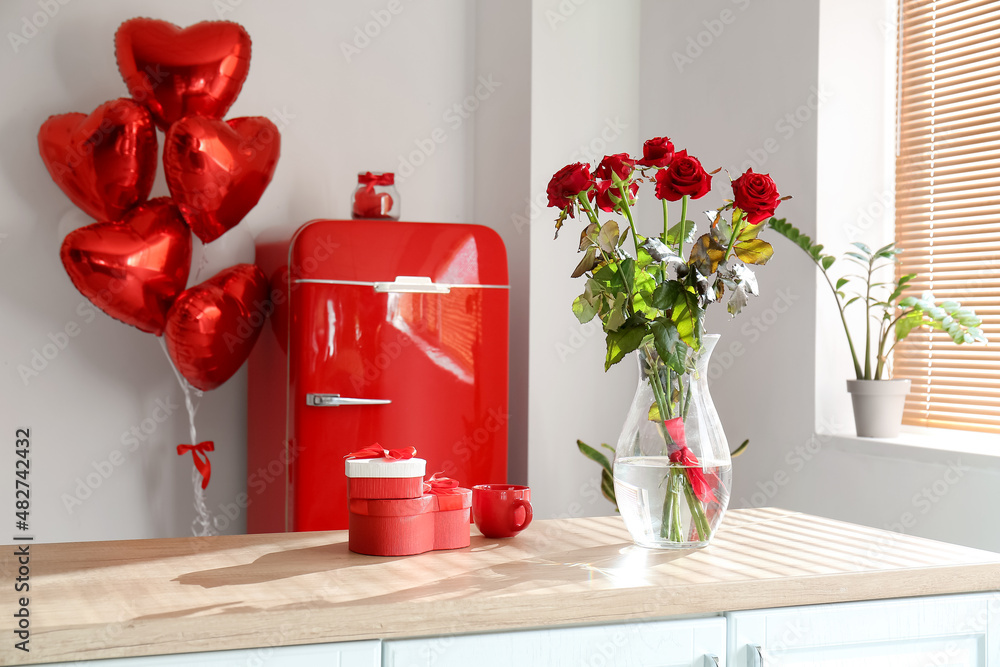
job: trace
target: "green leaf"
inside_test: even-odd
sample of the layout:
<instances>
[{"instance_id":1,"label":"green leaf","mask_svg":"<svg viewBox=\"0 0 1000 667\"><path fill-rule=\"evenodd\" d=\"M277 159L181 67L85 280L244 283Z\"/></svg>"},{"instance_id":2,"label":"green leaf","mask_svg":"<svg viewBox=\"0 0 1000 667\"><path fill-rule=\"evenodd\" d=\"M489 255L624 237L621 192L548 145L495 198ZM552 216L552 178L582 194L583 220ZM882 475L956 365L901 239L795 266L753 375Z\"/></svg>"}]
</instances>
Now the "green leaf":
<instances>
[{"instance_id":1,"label":"green leaf","mask_svg":"<svg viewBox=\"0 0 1000 667\"><path fill-rule=\"evenodd\" d=\"M594 246L590 246L586 251L583 257L574 270L571 276L573 278L579 277L592 270L597 264L597 250Z\"/></svg>"},{"instance_id":2,"label":"green leaf","mask_svg":"<svg viewBox=\"0 0 1000 667\"><path fill-rule=\"evenodd\" d=\"M607 347L605 365L605 371L615 364L621 361L628 354L638 348L646 334L646 328L643 324L638 326L623 326L615 331L607 332Z\"/></svg>"},{"instance_id":3,"label":"green leaf","mask_svg":"<svg viewBox=\"0 0 1000 667\"><path fill-rule=\"evenodd\" d=\"M752 240L757 238L765 225L761 224L751 224L743 228L737 237L737 241L739 242Z\"/></svg>"},{"instance_id":4,"label":"green leaf","mask_svg":"<svg viewBox=\"0 0 1000 667\"><path fill-rule=\"evenodd\" d=\"M588 458L600 464L605 471L612 474L612 465L607 456L578 439L577 441L577 445L581 453Z\"/></svg>"},{"instance_id":5,"label":"green leaf","mask_svg":"<svg viewBox=\"0 0 1000 667\"><path fill-rule=\"evenodd\" d=\"M895 288L886 300L889 304L893 303L901 296L907 285L917 274L908 274L903 276L902 276L897 280Z\"/></svg>"},{"instance_id":6,"label":"green leaf","mask_svg":"<svg viewBox=\"0 0 1000 667\"><path fill-rule=\"evenodd\" d=\"M587 282L584 292L574 300L572 307L573 313L582 324L589 322L598 314L602 298L601 285L596 281L590 278Z\"/></svg>"},{"instance_id":7,"label":"green leaf","mask_svg":"<svg viewBox=\"0 0 1000 667\"><path fill-rule=\"evenodd\" d=\"M844 253L844 256L847 257L858 260L860 262L865 266L868 266L869 262L868 258L865 257L858 253L848 251Z\"/></svg>"},{"instance_id":8,"label":"green leaf","mask_svg":"<svg viewBox=\"0 0 1000 667\"><path fill-rule=\"evenodd\" d=\"M605 320L604 327L606 332L611 332L616 331L626 323L625 306L628 300L628 295L624 292L619 292L615 297Z\"/></svg>"},{"instance_id":9,"label":"green leaf","mask_svg":"<svg viewBox=\"0 0 1000 667\"><path fill-rule=\"evenodd\" d=\"M840 292L841 288L849 282L849 278L845 278L841 277L843 278L838 279L836 283L836 290Z\"/></svg>"},{"instance_id":10,"label":"green leaf","mask_svg":"<svg viewBox=\"0 0 1000 667\"><path fill-rule=\"evenodd\" d=\"M672 308L676 302L680 292L684 291L684 285L680 282L676 280L668 280L657 287L653 293L651 305L660 310L668 310Z\"/></svg>"},{"instance_id":11,"label":"green leaf","mask_svg":"<svg viewBox=\"0 0 1000 667\"><path fill-rule=\"evenodd\" d=\"M730 453L731 458L734 458L742 454L748 448L749 444L749 439L745 439L737 448Z\"/></svg>"},{"instance_id":12,"label":"green leaf","mask_svg":"<svg viewBox=\"0 0 1000 667\"><path fill-rule=\"evenodd\" d=\"M673 323L665 318L660 318L651 323L650 330L653 336L654 345L660 357L668 367L677 373L682 374L686 372L685 364L688 347L686 343L681 340L677 329Z\"/></svg>"},{"instance_id":13,"label":"green leaf","mask_svg":"<svg viewBox=\"0 0 1000 667\"><path fill-rule=\"evenodd\" d=\"M873 253L872 252L869 246L861 242L853 242L852 244L860 250L867 257L871 257Z\"/></svg>"},{"instance_id":14,"label":"green leaf","mask_svg":"<svg viewBox=\"0 0 1000 667\"><path fill-rule=\"evenodd\" d=\"M593 278L599 282L605 291L611 294L616 294L620 292L628 292L628 287L624 279L618 262L610 262L601 267L593 273Z\"/></svg>"},{"instance_id":15,"label":"green leaf","mask_svg":"<svg viewBox=\"0 0 1000 667\"><path fill-rule=\"evenodd\" d=\"M701 345L701 320L702 310L699 306L697 294L684 289L678 296L672 311L671 319L676 327L679 336L690 348L699 349Z\"/></svg>"},{"instance_id":16,"label":"green leaf","mask_svg":"<svg viewBox=\"0 0 1000 667\"><path fill-rule=\"evenodd\" d=\"M626 227L620 238L616 247L620 248L624 245L628 237L630 229L629 227Z\"/></svg>"},{"instance_id":17,"label":"green leaf","mask_svg":"<svg viewBox=\"0 0 1000 667\"><path fill-rule=\"evenodd\" d=\"M692 236L696 226L695 222L690 220L685 220L678 223L669 228L667 232L666 243L675 246L682 241L689 242L693 240Z\"/></svg>"},{"instance_id":18,"label":"green leaf","mask_svg":"<svg viewBox=\"0 0 1000 667\"><path fill-rule=\"evenodd\" d=\"M583 251L590 247L596 243L598 226L594 223L590 223L582 230L580 239L579 250Z\"/></svg>"},{"instance_id":19,"label":"green leaf","mask_svg":"<svg viewBox=\"0 0 1000 667\"><path fill-rule=\"evenodd\" d=\"M689 262L704 275L708 276L716 272L719 264L725 255L725 248L721 245L709 234L705 234L698 238L695 242L690 254Z\"/></svg>"},{"instance_id":20,"label":"green leaf","mask_svg":"<svg viewBox=\"0 0 1000 667\"><path fill-rule=\"evenodd\" d=\"M794 243L804 250L811 258L819 264L824 271L828 270L835 260L834 256L822 254L823 246L819 244L813 244L811 239L784 219L771 218L767 224L778 233Z\"/></svg>"},{"instance_id":21,"label":"green leaf","mask_svg":"<svg viewBox=\"0 0 1000 667\"><path fill-rule=\"evenodd\" d=\"M773 254L773 247L768 242L758 239L751 239L751 240L740 242L734 245L733 250L738 258L747 264L757 264L761 265L766 264Z\"/></svg>"},{"instance_id":22,"label":"green leaf","mask_svg":"<svg viewBox=\"0 0 1000 667\"><path fill-rule=\"evenodd\" d=\"M648 318L652 319L656 314L656 309L652 304L654 291L657 287L654 277L646 271L642 270L637 267L635 271L634 282L634 290L633 307L636 312L643 312Z\"/></svg>"},{"instance_id":23,"label":"green leaf","mask_svg":"<svg viewBox=\"0 0 1000 667\"><path fill-rule=\"evenodd\" d=\"M614 505L616 511L618 511L618 505L616 499L615 491L614 487L613 476L606 471L602 471L601 480L601 487L602 495Z\"/></svg>"},{"instance_id":24,"label":"green leaf","mask_svg":"<svg viewBox=\"0 0 1000 667\"><path fill-rule=\"evenodd\" d=\"M896 341L900 341L906 338L913 329L918 328L922 325L922 317L919 311L911 311L911 312L899 318L896 323L894 333Z\"/></svg>"},{"instance_id":25,"label":"green leaf","mask_svg":"<svg viewBox=\"0 0 1000 667\"><path fill-rule=\"evenodd\" d=\"M620 235L619 226L614 220L609 220L603 225L598 234L597 241L598 246L606 253L610 255L614 252Z\"/></svg>"}]
</instances>

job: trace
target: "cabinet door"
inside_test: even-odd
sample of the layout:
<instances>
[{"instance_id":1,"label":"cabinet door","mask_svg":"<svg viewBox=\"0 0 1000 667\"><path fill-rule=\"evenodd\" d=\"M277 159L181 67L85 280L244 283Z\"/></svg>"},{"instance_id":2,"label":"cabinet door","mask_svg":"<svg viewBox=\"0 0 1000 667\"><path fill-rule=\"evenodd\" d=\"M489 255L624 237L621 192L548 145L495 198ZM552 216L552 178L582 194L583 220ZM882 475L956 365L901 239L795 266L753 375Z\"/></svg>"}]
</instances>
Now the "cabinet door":
<instances>
[{"instance_id":1,"label":"cabinet door","mask_svg":"<svg viewBox=\"0 0 1000 667\"><path fill-rule=\"evenodd\" d=\"M88 667L186 667L193 666L218 667L245 667L259 665L266 667L380 667L380 641L373 640L338 643L222 651L112 659L78 662L54 663L46 667L79 667L84 664Z\"/></svg>"},{"instance_id":2,"label":"cabinet door","mask_svg":"<svg viewBox=\"0 0 1000 667\"><path fill-rule=\"evenodd\" d=\"M922 667L937 665L973 667L1000 666L1000 594L967 595L825 605L729 613L729 654L732 665L752 667L789 667L803 665L814 667L840 666L849 667Z\"/></svg>"},{"instance_id":3,"label":"cabinet door","mask_svg":"<svg viewBox=\"0 0 1000 667\"><path fill-rule=\"evenodd\" d=\"M714 618L536 630L391 641L383 641L383 667L502 667L541 665L548 667L715 667L714 655L720 665L725 665L725 618Z\"/></svg>"}]
</instances>

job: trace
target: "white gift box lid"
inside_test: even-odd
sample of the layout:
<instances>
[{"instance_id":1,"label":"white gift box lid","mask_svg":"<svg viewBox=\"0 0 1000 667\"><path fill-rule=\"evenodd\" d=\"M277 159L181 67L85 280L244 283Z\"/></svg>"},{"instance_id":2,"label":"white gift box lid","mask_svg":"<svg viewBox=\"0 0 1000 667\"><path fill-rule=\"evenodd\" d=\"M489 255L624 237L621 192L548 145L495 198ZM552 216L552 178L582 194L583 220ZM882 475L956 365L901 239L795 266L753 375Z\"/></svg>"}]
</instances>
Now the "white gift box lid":
<instances>
[{"instance_id":1,"label":"white gift box lid","mask_svg":"<svg viewBox=\"0 0 1000 667\"><path fill-rule=\"evenodd\" d=\"M345 470L347 478L401 478L424 477L427 462L420 458L415 458L396 460L392 460L384 458L371 458L367 459L346 459L345 464Z\"/></svg>"}]
</instances>

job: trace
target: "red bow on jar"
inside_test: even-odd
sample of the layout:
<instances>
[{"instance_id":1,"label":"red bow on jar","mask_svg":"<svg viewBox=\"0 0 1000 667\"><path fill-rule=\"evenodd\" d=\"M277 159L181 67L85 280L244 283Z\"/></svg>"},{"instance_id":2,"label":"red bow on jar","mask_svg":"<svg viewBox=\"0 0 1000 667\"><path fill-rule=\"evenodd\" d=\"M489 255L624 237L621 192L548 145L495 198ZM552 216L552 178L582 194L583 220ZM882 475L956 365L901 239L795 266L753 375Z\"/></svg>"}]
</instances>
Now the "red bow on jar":
<instances>
[{"instance_id":1,"label":"red bow on jar","mask_svg":"<svg viewBox=\"0 0 1000 667\"><path fill-rule=\"evenodd\" d=\"M214 441L205 441L195 445L183 444L177 445L177 454L183 456L186 452L191 452L195 466L202 477L201 489L206 489L209 483L211 475L211 464L208 458L207 452L214 451Z\"/></svg>"},{"instance_id":2,"label":"red bow on jar","mask_svg":"<svg viewBox=\"0 0 1000 667\"><path fill-rule=\"evenodd\" d=\"M391 460L399 460L410 459L414 457L416 453L416 449L412 446L398 449L386 450L378 443L375 443L355 452L348 454L344 458L364 459L375 458L385 458Z\"/></svg>"},{"instance_id":3,"label":"red bow on jar","mask_svg":"<svg viewBox=\"0 0 1000 667\"><path fill-rule=\"evenodd\" d=\"M446 477L441 473L434 473L423 485L423 493L437 495L460 495L462 492L459 488L459 481Z\"/></svg>"},{"instance_id":4,"label":"red bow on jar","mask_svg":"<svg viewBox=\"0 0 1000 667\"><path fill-rule=\"evenodd\" d=\"M372 172L367 172L358 176L358 183L365 186L364 191L369 194L374 192L374 186L390 186L394 185L394 173L382 173L376 174Z\"/></svg>"}]
</instances>

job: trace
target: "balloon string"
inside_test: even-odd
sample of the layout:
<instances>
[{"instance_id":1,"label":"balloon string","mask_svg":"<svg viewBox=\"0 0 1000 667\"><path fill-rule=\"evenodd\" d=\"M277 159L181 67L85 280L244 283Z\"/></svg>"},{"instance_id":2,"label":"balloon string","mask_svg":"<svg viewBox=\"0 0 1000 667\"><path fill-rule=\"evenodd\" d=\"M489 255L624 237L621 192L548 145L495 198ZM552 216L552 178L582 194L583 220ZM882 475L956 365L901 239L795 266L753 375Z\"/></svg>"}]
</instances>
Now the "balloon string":
<instances>
[{"instance_id":1,"label":"balloon string","mask_svg":"<svg viewBox=\"0 0 1000 667\"><path fill-rule=\"evenodd\" d=\"M192 466L192 482L194 489L194 506L198 514L192 521L192 533L196 536L211 536L219 534L215 529L213 519L205 501L205 493L202 487L202 476L195 466ZM196 433L195 418L197 408L191 395L200 400L204 393L191 385L180 373L169 354L164 339L161 335L158 339L170 366L182 390L189 419L189 432L192 444L198 442Z\"/></svg>"}]
</instances>

